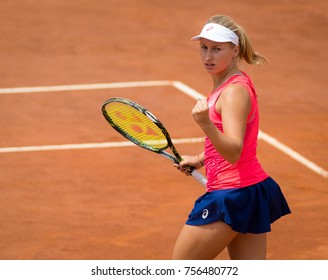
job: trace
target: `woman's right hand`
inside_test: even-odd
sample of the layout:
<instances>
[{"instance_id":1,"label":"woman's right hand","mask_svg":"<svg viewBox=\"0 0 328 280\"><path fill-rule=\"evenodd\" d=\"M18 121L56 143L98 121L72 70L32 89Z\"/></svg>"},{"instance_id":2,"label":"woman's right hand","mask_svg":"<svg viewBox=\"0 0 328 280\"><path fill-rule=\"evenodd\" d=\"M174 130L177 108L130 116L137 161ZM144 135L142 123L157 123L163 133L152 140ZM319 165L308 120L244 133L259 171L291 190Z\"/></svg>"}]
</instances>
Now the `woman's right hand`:
<instances>
[{"instance_id":1,"label":"woman's right hand","mask_svg":"<svg viewBox=\"0 0 328 280\"><path fill-rule=\"evenodd\" d=\"M209 117L209 108L207 102L208 101L204 98L200 98L192 110L192 115L195 121L202 127L204 125L208 125L206 124L211 123L211 121Z\"/></svg>"}]
</instances>

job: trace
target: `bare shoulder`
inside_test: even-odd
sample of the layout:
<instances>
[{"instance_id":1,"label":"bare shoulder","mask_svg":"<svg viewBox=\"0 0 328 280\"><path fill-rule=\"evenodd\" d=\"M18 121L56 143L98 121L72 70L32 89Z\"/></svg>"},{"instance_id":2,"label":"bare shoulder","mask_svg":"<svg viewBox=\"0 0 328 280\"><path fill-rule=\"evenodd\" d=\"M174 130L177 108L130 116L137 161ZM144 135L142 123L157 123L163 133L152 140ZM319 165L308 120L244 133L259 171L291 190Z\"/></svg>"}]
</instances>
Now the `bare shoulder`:
<instances>
[{"instance_id":1,"label":"bare shoulder","mask_svg":"<svg viewBox=\"0 0 328 280\"><path fill-rule=\"evenodd\" d=\"M227 107L229 108L237 106L237 107L241 106L242 107L249 108L251 102L249 94L246 88L243 86L239 84L230 84L223 90L218 100L216 106L216 108L220 113L223 107Z\"/></svg>"},{"instance_id":2,"label":"bare shoulder","mask_svg":"<svg viewBox=\"0 0 328 280\"><path fill-rule=\"evenodd\" d=\"M249 98L249 94L247 90L244 86L241 85L236 83L237 84L231 84L224 88L224 89L221 94L222 97L225 98L241 98L239 97Z\"/></svg>"}]
</instances>

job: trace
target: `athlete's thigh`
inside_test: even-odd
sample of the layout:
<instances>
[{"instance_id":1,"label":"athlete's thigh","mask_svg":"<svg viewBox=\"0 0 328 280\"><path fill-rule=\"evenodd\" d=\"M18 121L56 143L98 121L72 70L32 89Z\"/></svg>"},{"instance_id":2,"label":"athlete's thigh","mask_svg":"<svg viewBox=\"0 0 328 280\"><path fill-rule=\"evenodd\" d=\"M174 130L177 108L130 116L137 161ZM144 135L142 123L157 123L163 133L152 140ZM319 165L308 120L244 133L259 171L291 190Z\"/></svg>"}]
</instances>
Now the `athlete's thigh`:
<instances>
[{"instance_id":1,"label":"athlete's thigh","mask_svg":"<svg viewBox=\"0 0 328 280\"><path fill-rule=\"evenodd\" d=\"M228 246L229 255L231 259L236 260L261 260L266 259L266 233L258 234L253 234L249 233L245 234L239 233L231 242Z\"/></svg>"},{"instance_id":2,"label":"athlete's thigh","mask_svg":"<svg viewBox=\"0 0 328 280\"><path fill-rule=\"evenodd\" d=\"M182 230L178 238L174 249L172 259L214 259L230 242L238 233L232 230L230 226L222 222L216 222L210 224L199 226L195 226L185 225Z\"/></svg>"}]
</instances>

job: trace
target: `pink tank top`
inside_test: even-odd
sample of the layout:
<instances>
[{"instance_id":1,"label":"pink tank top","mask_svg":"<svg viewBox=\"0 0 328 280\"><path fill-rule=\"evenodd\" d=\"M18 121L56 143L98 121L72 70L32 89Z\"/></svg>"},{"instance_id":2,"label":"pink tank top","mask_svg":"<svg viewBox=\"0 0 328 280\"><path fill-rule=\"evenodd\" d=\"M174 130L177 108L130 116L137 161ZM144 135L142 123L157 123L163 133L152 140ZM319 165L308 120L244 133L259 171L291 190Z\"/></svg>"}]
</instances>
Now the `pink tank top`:
<instances>
[{"instance_id":1,"label":"pink tank top","mask_svg":"<svg viewBox=\"0 0 328 280\"><path fill-rule=\"evenodd\" d=\"M251 98L251 110L248 116L244 140L244 146L240 158L236 163L232 164L225 160L216 150L208 138L205 138L205 163L206 173L208 180L206 188L208 192L219 189L226 189L246 187L260 182L266 179L268 176L261 166L257 158L256 152L257 146L257 140L259 128L259 115L257 98L254 86L250 78L243 71L243 75L235 75L231 77L213 93L209 96L207 100L209 108L209 115L211 120L220 131L224 133L222 123L221 114L218 113L215 108L215 104L225 87L230 84L239 84L246 88Z\"/></svg>"}]
</instances>

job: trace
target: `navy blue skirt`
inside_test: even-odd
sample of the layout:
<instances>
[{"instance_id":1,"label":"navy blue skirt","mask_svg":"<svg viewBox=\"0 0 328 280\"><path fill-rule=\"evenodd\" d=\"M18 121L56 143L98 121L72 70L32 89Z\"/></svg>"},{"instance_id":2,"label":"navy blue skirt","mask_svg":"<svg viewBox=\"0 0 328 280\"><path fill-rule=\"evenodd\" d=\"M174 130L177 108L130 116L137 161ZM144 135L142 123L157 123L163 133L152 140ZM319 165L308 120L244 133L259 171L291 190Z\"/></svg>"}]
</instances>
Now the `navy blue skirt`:
<instances>
[{"instance_id":1,"label":"navy blue skirt","mask_svg":"<svg viewBox=\"0 0 328 280\"><path fill-rule=\"evenodd\" d=\"M254 185L242 188L222 190L218 190L206 193L196 200L194 207L189 216L186 224L195 226L213 223L218 221L222 221L231 226L234 231L242 233L263 233L271 231L271 223L283 216L291 212L286 200L278 184L270 177L265 180Z\"/></svg>"}]
</instances>

